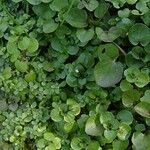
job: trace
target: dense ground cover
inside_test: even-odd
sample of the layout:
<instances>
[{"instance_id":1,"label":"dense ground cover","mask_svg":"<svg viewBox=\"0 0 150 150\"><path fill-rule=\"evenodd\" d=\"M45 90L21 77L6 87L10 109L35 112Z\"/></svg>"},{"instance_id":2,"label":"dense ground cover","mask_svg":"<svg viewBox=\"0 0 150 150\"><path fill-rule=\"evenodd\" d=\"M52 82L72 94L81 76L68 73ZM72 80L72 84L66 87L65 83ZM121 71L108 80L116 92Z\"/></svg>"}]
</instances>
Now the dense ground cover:
<instances>
[{"instance_id":1,"label":"dense ground cover","mask_svg":"<svg viewBox=\"0 0 150 150\"><path fill-rule=\"evenodd\" d=\"M150 46L150 0L1 0L0 3L0 150L89 150L150 150Z\"/></svg>"}]
</instances>

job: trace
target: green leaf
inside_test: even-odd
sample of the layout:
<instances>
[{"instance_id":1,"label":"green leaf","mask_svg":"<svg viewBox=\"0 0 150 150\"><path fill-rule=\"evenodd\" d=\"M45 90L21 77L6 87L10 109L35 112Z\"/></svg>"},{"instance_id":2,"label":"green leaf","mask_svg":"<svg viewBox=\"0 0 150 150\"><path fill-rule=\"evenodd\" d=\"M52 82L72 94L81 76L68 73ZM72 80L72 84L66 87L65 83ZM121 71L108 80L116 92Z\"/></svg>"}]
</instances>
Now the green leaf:
<instances>
[{"instance_id":1,"label":"green leaf","mask_svg":"<svg viewBox=\"0 0 150 150\"><path fill-rule=\"evenodd\" d=\"M22 40L18 42L18 48L22 50L26 50L29 46L30 42L30 39L27 37L23 37L23 39Z\"/></svg>"},{"instance_id":2,"label":"green leaf","mask_svg":"<svg viewBox=\"0 0 150 150\"><path fill-rule=\"evenodd\" d=\"M124 8L126 9L120 10L118 12L118 16L122 18L126 18L129 17L130 13L130 10L128 8Z\"/></svg>"},{"instance_id":3,"label":"green leaf","mask_svg":"<svg viewBox=\"0 0 150 150\"><path fill-rule=\"evenodd\" d=\"M45 150L56 150L56 148L54 144L55 143L49 143L49 145L45 147Z\"/></svg>"},{"instance_id":4,"label":"green leaf","mask_svg":"<svg viewBox=\"0 0 150 150\"><path fill-rule=\"evenodd\" d=\"M68 23L72 26L78 28L82 28L87 26L87 14L85 10L83 10L76 8L72 8L68 14L65 19L67 22Z\"/></svg>"},{"instance_id":5,"label":"green leaf","mask_svg":"<svg viewBox=\"0 0 150 150\"><path fill-rule=\"evenodd\" d=\"M134 89L127 91L125 91L122 96L122 101L123 105L127 107L131 107L132 106L134 102L138 101L140 98L140 94L138 90Z\"/></svg>"},{"instance_id":6,"label":"green leaf","mask_svg":"<svg viewBox=\"0 0 150 150\"><path fill-rule=\"evenodd\" d=\"M138 75L140 74L140 70L136 67L131 67L129 68L124 71L124 75L125 75L127 81L131 83L133 83L137 81L138 79Z\"/></svg>"},{"instance_id":7,"label":"green leaf","mask_svg":"<svg viewBox=\"0 0 150 150\"><path fill-rule=\"evenodd\" d=\"M98 7L99 3L97 0L92 0L88 1L84 0L82 2L83 4L86 8L87 9L90 11L93 11Z\"/></svg>"},{"instance_id":8,"label":"green leaf","mask_svg":"<svg viewBox=\"0 0 150 150\"><path fill-rule=\"evenodd\" d=\"M27 74L25 76L25 80L28 82L34 81L36 78L36 73L32 70Z\"/></svg>"},{"instance_id":9,"label":"green leaf","mask_svg":"<svg viewBox=\"0 0 150 150\"><path fill-rule=\"evenodd\" d=\"M28 68L28 62L26 61L21 61L17 60L16 62L15 60L15 66L18 71L23 72L27 72Z\"/></svg>"},{"instance_id":10,"label":"green leaf","mask_svg":"<svg viewBox=\"0 0 150 150\"><path fill-rule=\"evenodd\" d=\"M141 71L139 75L138 73L138 79L135 83L135 85L141 88L147 85L150 81L150 77L148 73L143 71Z\"/></svg>"},{"instance_id":11,"label":"green leaf","mask_svg":"<svg viewBox=\"0 0 150 150\"><path fill-rule=\"evenodd\" d=\"M41 0L25 0L32 5L37 5L41 3Z\"/></svg>"},{"instance_id":12,"label":"green leaf","mask_svg":"<svg viewBox=\"0 0 150 150\"><path fill-rule=\"evenodd\" d=\"M110 28L109 31L105 31L101 28L100 27L96 27L96 33L98 37L101 41L108 42L112 42L119 37L122 33L122 29L121 28L113 27Z\"/></svg>"},{"instance_id":13,"label":"green leaf","mask_svg":"<svg viewBox=\"0 0 150 150\"><path fill-rule=\"evenodd\" d=\"M131 128L128 124L124 123L121 123L119 127L119 129L117 135L120 140L127 140L129 137L131 132Z\"/></svg>"},{"instance_id":14,"label":"green leaf","mask_svg":"<svg viewBox=\"0 0 150 150\"><path fill-rule=\"evenodd\" d=\"M68 74L66 78L66 82L68 85L72 87L76 87L78 83L77 82L77 78L70 74Z\"/></svg>"},{"instance_id":15,"label":"green leaf","mask_svg":"<svg viewBox=\"0 0 150 150\"><path fill-rule=\"evenodd\" d=\"M76 34L78 38L81 42L87 42L91 40L93 38L94 34L94 29L92 28L88 30L82 29L78 29L76 33Z\"/></svg>"},{"instance_id":16,"label":"green leaf","mask_svg":"<svg viewBox=\"0 0 150 150\"><path fill-rule=\"evenodd\" d=\"M150 142L149 144L150 138L150 134L148 133L149 134L144 134L139 132L135 132L132 137L133 149L138 150L148 150L150 146Z\"/></svg>"},{"instance_id":17,"label":"green leaf","mask_svg":"<svg viewBox=\"0 0 150 150\"><path fill-rule=\"evenodd\" d=\"M33 53L37 51L39 47L39 43L38 43L37 39L33 38L30 38L30 42L28 47L27 50L29 53Z\"/></svg>"},{"instance_id":18,"label":"green leaf","mask_svg":"<svg viewBox=\"0 0 150 150\"><path fill-rule=\"evenodd\" d=\"M150 10L142 16L142 18L145 24L148 26L150 25Z\"/></svg>"},{"instance_id":19,"label":"green leaf","mask_svg":"<svg viewBox=\"0 0 150 150\"><path fill-rule=\"evenodd\" d=\"M0 111L6 111L8 107L6 100L0 100Z\"/></svg>"},{"instance_id":20,"label":"green leaf","mask_svg":"<svg viewBox=\"0 0 150 150\"><path fill-rule=\"evenodd\" d=\"M139 103L134 107L134 108L137 113L144 117L149 118L150 118L150 103L148 103L143 101Z\"/></svg>"},{"instance_id":21,"label":"green leaf","mask_svg":"<svg viewBox=\"0 0 150 150\"><path fill-rule=\"evenodd\" d=\"M104 136L108 141L110 143L115 139L117 135L117 131L113 130L105 130L104 132Z\"/></svg>"},{"instance_id":22,"label":"green leaf","mask_svg":"<svg viewBox=\"0 0 150 150\"><path fill-rule=\"evenodd\" d=\"M56 149L60 149L61 147L61 139L57 137L55 137L53 141L54 144Z\"/></svg>"},{"instance_id":23,"label":"green leaf","mask_svg":"<svg viewBox=\"0 0 150 150\"><path fill-rule=\"evenodd\" d=\"M62 117L60 113L59 109L52 109L51 114L50 112L51 119L55 122L60 122L62 119Z\"/></svg>"},{"instance_id":24,"label":"green leaf","mask_svg":"<svg viewBox=\"0 0 150 150\"><path fill-rule=\"evenodd\" d=\"M53 32L57 29L58 25L58 24L53 21L55 20L49 20L45 22L44 23L43 28L43 32L46 33L52 33Z\"/></svg>"},{"instance_id":25,"label":"green leaf","mask_svg":"<svg viewBox=\"0 0 150 150\"><path fill-rule=\"evenodd\" d=\"M13 54L17 52L18 50L17 43L15 42L10 42L10 40L7 44L7 51L9 54Z\"/></svg>"},{"instance_id":26,"label":"green leaf","mask_svg":"<svg viewBox=\"0 0 150 150\"><path fill-rule=\"evenodd\" d=\"M87 147L86 150L102 150L98 141L91 141Z\"/></svg>"},{"instance_id":27,"label":"green leaf","mask_svg":"<svg viewBox=\"0 0 150 150\"><path fill-rule=\"evenodd\" d=\"M112 61L116 60L119 56L119 51L117 46L111 43L107 43L109 44L101 45L99 46L98 51L98 56L100 60L101 61L105 61L112 60Z\"/></svg>"},{"instance_id":28,"label":"green leaf","mask_svg":"<svg viewBox=\"0 0 150 150\"><path fill-rule=\"evenodd\" d=\"M140 45L145 46L149 44L150 42L150 29L145 25L141 23L137 23L131 27L128 34L129 40L133 45L135 45L142 44Z\"/></svg>"},{"instance_id":29,"label":"green leaf","mask_svg":"<svg viewBox=\"0 0 150 150\"><path fill-rule=\"evenodd\" d=\"M85 126L85 130L86 134L93 136L98 136L102 135L103 131L103 127L98 123L96 123L96 117L94 116L95 117L90 117L87 121Z\"/></svg>"},{"instance_id":30,"label":"green leaf","mask_svg":"<svg viewBox=\"0 0 150 150\"><path fill-rule=\"evenodd\" d=\"M128 80L122 80L120 84L120 87L123 92L128 91L133 89L133 85L132 85L128 82L126 81Z\"/></svg>"},{"instance_id":31,"label":"green leaf","mask_svg":"<svg viewBox=\"0 0 150 150\"><path fill-rule=\"evenodd\" d=\"M37 141L37 147L40 148L44 148L45 146L45 140L43 139L41 139Z\"/></svg>"},{"instance_id":32,"label":"green leaf","mask_svg":"<svg viewBox=\"0 0 150 150\"><path fill-rule=\"evenodd\" d=\"M9 79L12 75L12 71L10 67L6 67L3 71L3 73L2 74L5 79Z\"/></svg>"},{"instance_id":33,"label":"green leaf","mask_svg":"<svg viewBox=\"0 0 150 150\"><path fill-rule=\"evenodd\" d=\"M48 3L52 1L53 0L40 0L44 3Z\"/></svg>"},{"instance_id":34,"label":"green leaf","mask_svg":"<svg viewBox=\"0 0 150 150\"><path fill-rule=\"evenodd\" d=\"M62 0L64 1L57 0L53 0L51 4L50 2L50 5L49 5L52 10L55 11L59 11L65 7L68 6L68 0Z\"/></svg>"},{"instance_id":35,"label":"green leaf","mask_svg":"<svg viewBox=\"0 0 150 150\"><path fill-rule=\"evenodd\" d=\"M16 3L23 1L21 0L11 0Z\"/></svg>"},{"instance_id":36,"label":"green leaf","mask_svg":"<svg viewBox=\"0 0 150 150\"><path fill-rule=\"evenodd\" d=\"M123 65L119 62L113 62L109 61L107 62L103 62L99 63L95 66L94 73L96 83L102 87L111 87L118 83L122 79L123 69Z\"/></svg>"},{"instance_id":37,"label":"green leaf","mask_svg":"<svg viewBox=\"0 0 150 150\"><path fill-rule=\"evenodd\" d=\"M94 13L95 17L100 18L98 19L102 19L107 12L108 10L109 5L103 1L102 0L99 4L99 6L95 9Z\"/></svg>"},{"instance_id":38,"label":"green leaf","mask_svg":"<svg viewBox=\"0 0 150 150\"><path fill-rule=\"evenodd\" d=\"M150 103L150 90L146 90L143 97L140 98L141 101L145 102Z\"/></svg>"},{"instance_id":39,"label":"green leaf","mask_svg":"<svg viewBox=\"0 0 150 150\"><path fill-rule=\"evenodd\" d=\"M117 115L118 120L121 120L121 122L124 122L130 125L133 121L133 116L131 112L127 110L121 110Z\"/></svg>"},{"instance_id":40,"label":"green leaf","mask_svg":"<svg viewBox=\"0 0 150 150\"><path fill-rule=\"evenodd\" d=\"M49 20L50 19L51 21L51 18L57 13L53 11L49 8L49 5L42 3L39 5L37 5L33 6L33 10L36 15L44 19ZM43 20L42 21L43 23Z\"/></svg>"},{"instance_id":41,"label":"green leaf","mask_svg":"<svg viewBox=\"0 0 150 150\"><path fill-rule=\"evenodd\" d=\"M126 0L128 4L131 4L132 5L136 3L138 1L136 0Z\"/></svg>"},{"instance_id":42,"label":"green leaf","mask_svg":"<svg viewBox=\"0 0 150 150\"><path fill-rule=\"evenodd\" d=\"M50 132L45 132L44 135L44 139L48 141L52 141L52 143L55 138L54 134Z\"/></svg>"},{"instance_id":43,"label":"green leaf","mask_svg":"<svg viewBox=\"0 0 150 150\"><path fill-rule=\"evenodd\" d=\"M129 142L127 140L125 141L118 140L114 140L112 146L113 144L113 150L126 150L128 146Z\"/></svg>"}]
</instances>

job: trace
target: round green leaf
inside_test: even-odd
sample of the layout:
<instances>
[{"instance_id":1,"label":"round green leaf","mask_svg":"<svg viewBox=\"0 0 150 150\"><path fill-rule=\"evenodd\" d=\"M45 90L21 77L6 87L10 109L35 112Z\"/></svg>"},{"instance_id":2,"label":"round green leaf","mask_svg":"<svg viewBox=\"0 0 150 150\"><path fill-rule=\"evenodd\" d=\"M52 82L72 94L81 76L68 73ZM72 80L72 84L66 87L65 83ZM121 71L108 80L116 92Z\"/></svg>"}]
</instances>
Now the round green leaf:
<instances>
[{"instance_id":1,"label":"round green leaf","mask_svg":"<svg viewBox=\"0 0 150 150\"><path fill-rule=\"evenodd\" d=\"M138 90L134 89L127 91L125 91L122 96L122 101L123 105L127 107L131 107L132 106L134 102L138 101L140 98L140 94Z\"/></svg>"},{"instance_id":2,"label":"round green leaf","mask_svg":"<svg viewBox=\"0 0 150 150\"><path fill-rule=\"evenodd\" d=\"M15 60L15 66L18 71L22 72L26 72L28 68L28 62L26 61L21 61L17 60L16 62Z\"/></svg>"},{"instance_id":3,"label":"round green leaf","mask_svg":"<svg viewBox=\"0 0 150 150\"><path fill-rule=\"evenodd\" d=\"M131 130L131 127L127 124L125 123L121 123L119 127L119 129L117 135L120 140L127 140L129 138Z\"/></svg>"},{"instance_id":4,"label":"round green leaf","mask_svg":"<svg viewBox=\"0 0 150 150\"><path fill-rule=\"evenodd\" d=\"M22 40L18 42L18 48L22 50L26 50L29 46L30 42L30 39L27 37L23 37L23 39Z\"/></svg>"},{"instance_id":5,"label":"round green leaf","mask_svg":"<svg viewBox=\"0 0 150 150\"><path fill-rule=\"evenodd\" d=\"M52 20L44 22L43 28L43 32L46 33L51 33L55 31L57 29L58 25L58 24L53 21L55 20Z\"/></svg>"},{"instance_id":6,"label":"round green leaf","mask_svg":"<svg viewBox=\"0 0 150 150\"><path fill-rule=\"evenodd\" d=\"M39 46L39 45L38 41L34 38L30 38L30 42L28 47L27 50L29 53L33 53L37 51Z\"/></svg>"},{"instance_id":7,"label":"round green leaf","mask_svg":"<svg viewBox=\"0 0 150 150\"><path fill-rule=\"evenodd\" d=\"M129 36L129 41L134 45L142 44L140 45L145 46L149 44L150 42L150 29L145 25L141 23L138 23L134 25L130 28L128 36Z\"/></svg>"},{"instance_id":8,"label":"round green leaf","mask_svg":"<svg viewBox=\"0 0 150 150\"><path fill-rule=\"evenodd\" d=\"M131 124L133 121L133 116L131 112L127 110L122 110L118 113L117 117L120 121L121 119L121 122L126 122L124 123Z\"/></svg>"},{"instance_id":9,"label":"round green leaf","mask_svg":"<svg viewBox=\"0 0 150 150\"><path fill-rule=\"evenodd\" d=\"M95 79L96 83L102 87L111 87L118 83L121 80L123 72L123 65L119 62L113 62L110 61L106 62L98 63L95 67L94 71Z\"/></svg>"},{"instance_id":10,"label":"round green leaf","mask_svg":"<svg viewBox=\"0 0 150 150\"><path fill-rule=\"evenodd\" d=\"M100 124L96 123L96 118L94 117L90 117L87 121L85 126L85 130L86 134L93 136L100 136L103 132L103 128Z\"/></svg>"},{"instance_id":11,"label":"round green leaf","mask_svg":"<svg viewBox=\"0 0 150 150\"><path fill-rule=\"evenodd\" d=\"M116 60L119 56L119 51L117 46L111 43L103 45L101 45L99 46L98 51L98 56L100 60L101 61L105 61L112 60L112 61Z\"/></svg>"},{"instance_id":12,"label":"round green leaf","mask_svg":"<svg viewBox=\"0 0 150 150\"><path fill-rule=\"evenodd\" d=\"M91 40L93 38L94 34L94 29L92 28L88 30L82 29L78 29L76 33L76 34L78 38L81 42L87 42Z\"/></svg>"},{"instance_id":13,"label":"round green leaf","mask_svg":"<svg viewBox=\"0 0 150 150\"><path fill-rule=\"evenodd\" d=\"M76 8L72 8L68 14L65 19L71 26L78 28L82 28L87 26L87 15L86 11L82 9L83 10Z\"/></svg>"}]
</instances>

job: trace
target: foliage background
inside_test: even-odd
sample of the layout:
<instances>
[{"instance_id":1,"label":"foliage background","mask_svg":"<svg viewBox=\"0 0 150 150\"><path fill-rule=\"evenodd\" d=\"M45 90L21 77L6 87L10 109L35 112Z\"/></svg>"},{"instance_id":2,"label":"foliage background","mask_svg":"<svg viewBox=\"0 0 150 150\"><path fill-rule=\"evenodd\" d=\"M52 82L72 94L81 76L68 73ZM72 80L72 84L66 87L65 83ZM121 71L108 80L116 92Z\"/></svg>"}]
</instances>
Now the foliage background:
<instances>
[{"instance_id":1,"label":"foliage background","mask_svg":"<svg viewBox=\"0 0 150 150\"><path fill-rule=\"evenodd\" d=\"M0 3L0 149L5 150L55 150L59 149L64 150L129 150L149 150L150 131L150 43L150 0L47 0L1 0Z\"/></svg>"}]
</instances>

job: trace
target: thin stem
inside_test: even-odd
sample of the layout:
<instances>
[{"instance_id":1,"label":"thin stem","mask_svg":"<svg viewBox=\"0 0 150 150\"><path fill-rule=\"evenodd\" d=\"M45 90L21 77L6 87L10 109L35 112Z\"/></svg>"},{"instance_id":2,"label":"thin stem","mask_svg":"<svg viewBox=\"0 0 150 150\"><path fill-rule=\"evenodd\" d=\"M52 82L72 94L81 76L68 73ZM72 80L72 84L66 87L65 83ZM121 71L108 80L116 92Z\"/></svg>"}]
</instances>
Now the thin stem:
<instances>
[{"instance_id":1,"label":"thin stem","mask_svg":"<svg viewBox=\"0 0 150 150\"><path fill-rule=\"evenodd\" d=\"M123 54L125 57L127 55L125 51L117 44L114 42L112 42L114 45L118 47L118 48Z\"/></svg>"}]
</instances>

